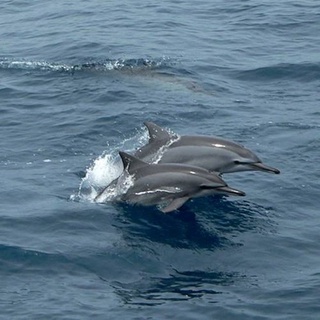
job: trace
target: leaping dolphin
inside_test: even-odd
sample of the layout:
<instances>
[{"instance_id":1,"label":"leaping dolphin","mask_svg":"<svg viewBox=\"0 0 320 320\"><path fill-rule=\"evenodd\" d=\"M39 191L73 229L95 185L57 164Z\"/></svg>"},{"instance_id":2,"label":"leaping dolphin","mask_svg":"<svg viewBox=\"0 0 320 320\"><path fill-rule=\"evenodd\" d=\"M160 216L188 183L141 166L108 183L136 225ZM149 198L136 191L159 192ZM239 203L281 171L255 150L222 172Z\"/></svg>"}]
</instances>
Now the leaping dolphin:
<instances>
[{"instance_id":1,"label":"leaping dolphin","mask_svg":"<svg viewBox=\"0 0 320 320\"><path fill-rule=\"evenodd\" d=\"M119 199L128 203L148 206L155 205L162 205L161 211L167 213L178 209L189 199L217 194L226 195L230 195L245 196L244 192L230 187L223 181L221 177L214 173L211 173L205 169L187 165L175 164L149 164L129 154L119 151L125 170L123 171L133 177L133 184ZM102 194L100 193L96 199Z\"/></svg>"},{"instance_id":2,"label":"leaping dolphin","mask_svg":"<svg viewBox=\"0 0 320 320\"><path fill-rule=\"evenodd\" d=\"M173 134L151 122L144 122L149 132L150 138L148 143L136 151L135 156L142 160L150 162L159 152L159 148L164 147L161 151L159 163L179 163L197 166L204 168L212 172L217 172L221 174L243 171L261 171L278 174L281 172L278 169L265 165L258 156L248 149L241 145L236 143L219 137L201 136L180 136Z\"/></svg>"}]
</instances>

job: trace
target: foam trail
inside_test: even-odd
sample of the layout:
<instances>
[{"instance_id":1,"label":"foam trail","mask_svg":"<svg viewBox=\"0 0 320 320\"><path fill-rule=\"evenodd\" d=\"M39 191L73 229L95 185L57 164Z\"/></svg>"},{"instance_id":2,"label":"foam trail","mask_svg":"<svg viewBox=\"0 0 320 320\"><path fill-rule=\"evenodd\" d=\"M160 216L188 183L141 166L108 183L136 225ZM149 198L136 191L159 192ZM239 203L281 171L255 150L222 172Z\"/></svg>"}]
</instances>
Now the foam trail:
<instances>
[{"instance_id":1,"label":"foam trail","mask_svg":"<svg viewBox=\"0 0 320 320\"><path fill-rule=\"evenodd\" d=\"M123 71L129 70L138 72L142 70L156 69L157 68L169 65L170 59L165 57L158 59L151 60L142 58L138 59L106 59L102 61L91 61L73 65L71 64L60 63L44 61L35 61L23 59L19 59L5 58L0 57L0 69L38 70L44 71L63 72L69 72L73 73L76 71L101 71L101 72L114 70Z\"/></svg>"},{"instance_id":2,"label":"foam trail","mask_svg":"<svg viewBox=\"0 0 320 320\"><path fill-rule=\"evenodd\" d=\"M0 67L3 69L11 69L32 70L53 71L62 71L69 72L73 70L73 66L65 64L52 63L45 61L31 61L20 59L22 60L6 59L0 59Z\"/></svg>"}]
</instances>

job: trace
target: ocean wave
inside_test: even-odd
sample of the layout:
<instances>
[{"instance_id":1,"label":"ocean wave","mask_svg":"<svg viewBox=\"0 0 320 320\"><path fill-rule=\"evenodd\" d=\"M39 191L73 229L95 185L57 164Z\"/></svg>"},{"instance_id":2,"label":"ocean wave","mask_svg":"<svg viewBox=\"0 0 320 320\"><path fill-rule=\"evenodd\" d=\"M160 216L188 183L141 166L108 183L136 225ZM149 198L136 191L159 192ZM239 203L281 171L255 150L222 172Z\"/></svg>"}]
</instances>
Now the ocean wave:
<instances>
[{"instance_id":1,"label":"ocean wave","mask_svg":"<svg viewBox=\"0 0 320 320\"><path fill-rule=\"evenodd\" d=\"M58 253L51 253L29 249L18 246L0 244L0 250L2 254L2 258L0 259L2 267L1 269L5 272L16 272L22 270L32 272L39 272L42 268L46 274L50 268L52 271L59 266L68 264L68 260L62 255Z\"/></svg>"},{"instance_id":2,"label":"ocean wave","mask_svg":"<svg viewBox=\"0 0 320 320\"><path fill-rule=\"evenodd\" d=\"M266 81L281 80L283 79L288 80L292 80L305 82L316 81L320 79L320 63L309 63L298 63L297 64L291 63L284 63L262 67L246 70L236 72L233 76L238 79L248 81Z\"/></svg>"}]
</instances>

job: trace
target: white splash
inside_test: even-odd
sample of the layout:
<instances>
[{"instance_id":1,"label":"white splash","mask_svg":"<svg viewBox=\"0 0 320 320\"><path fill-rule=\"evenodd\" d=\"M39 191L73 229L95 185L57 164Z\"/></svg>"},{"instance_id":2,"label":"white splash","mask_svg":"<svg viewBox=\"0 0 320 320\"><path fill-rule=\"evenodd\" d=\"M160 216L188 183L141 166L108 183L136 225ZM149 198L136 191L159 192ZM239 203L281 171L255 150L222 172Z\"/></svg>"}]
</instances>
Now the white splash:
<instances>
[{"instance_id":1,"label":"white splash","mask_svg":"<svg viewBox=\"0 0 320 320\"><path fill-rule=\"evenodd\" d=\"M85 177L81 181L77 197L81 200L93 201L98 194L100 189L104 188L120 175L123 169L122 163L110 154L103 154L96 159L91 166L87 169Z\"/></svg>"},{"instance_id":2,"label":"white splash","mask_svg":"<svg viewBox=\"0 0 320 320\"><path fill-rule=\"evenodd\" d=\"M111 201L115 200L121 196L121 195L125 194L130 187L133 186L134 180L134 176L130 175L125 171L123 171L120 175L118 179L113 183L102 191L99 195L94 198L95 202L102 203Z\"/></svg>"},{"instance_id":3,"label":"white splash","mask_svg":"<svg viewBox=\"0 0 320 320\"><path fill-rule=\"evenodd\" d=\"M146 143L148 139L148 134L145 130L142 132L138 132L135 136L124 139L120 144L110 149L103 152L103 154L96 158L86 171L85 177L81 181L78 192L77 194L70 197L71 200L81 200L93 202L106 202L114 200L120 195L126 192L133 182L132 177L125 175L120 175L123 171L123 165L117 152L121 150L131 153L138 147ZM118 178L119 176L119 181L115 184L110 185L111 182Z\"/></svg>"}]
</instances>

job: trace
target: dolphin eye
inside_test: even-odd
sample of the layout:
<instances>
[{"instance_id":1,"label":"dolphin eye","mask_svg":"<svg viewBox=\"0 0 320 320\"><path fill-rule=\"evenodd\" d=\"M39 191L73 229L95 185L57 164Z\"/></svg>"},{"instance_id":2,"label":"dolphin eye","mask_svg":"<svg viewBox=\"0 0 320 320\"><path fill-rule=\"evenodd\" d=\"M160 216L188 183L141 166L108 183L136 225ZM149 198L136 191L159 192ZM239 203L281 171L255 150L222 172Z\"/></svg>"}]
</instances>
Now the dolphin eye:
<instances>
[{"instance_id":1,"label":"dolphin eye","mask_svg":"<svg viewBox=\"0 0 320 320\"><path fill-rule=\"evenodd\" d=\"M240 165L242 163L238 160L235 160L234 163L236 165Z\"/></svg>"}]
</instances>

